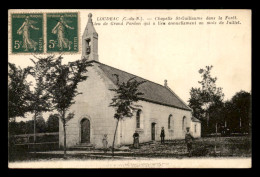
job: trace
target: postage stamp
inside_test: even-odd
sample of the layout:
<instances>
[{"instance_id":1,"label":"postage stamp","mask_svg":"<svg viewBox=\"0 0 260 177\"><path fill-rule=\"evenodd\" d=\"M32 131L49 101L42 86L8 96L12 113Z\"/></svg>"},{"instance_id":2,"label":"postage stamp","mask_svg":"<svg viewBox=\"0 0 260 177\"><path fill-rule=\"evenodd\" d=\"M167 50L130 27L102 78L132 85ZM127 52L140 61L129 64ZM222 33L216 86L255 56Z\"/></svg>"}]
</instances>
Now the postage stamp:
<instances>
[{"instance_id":1,"label":"postage stamp","mask_svg":"<svg viewBox=\"0 0 260 177\"><path fill-rule=\"evenodd\" d=\"M78 22L78 13L47 13L46 22L46 27L47 33L46 31L47 39L47 53L60 52L78 52Z\"/></svg>"},{"instance_id":2,"label":"postage stamp","mask_svg":"<svg viewBox=\"0 0 260 177\"><path fill-rule=\"evenodd\" d=\"M12 14L12 43L11 50L12 48L12 53L42 53L43 51L43 43L44 45L43 36L43 15L44 14L41 13L37 14Z\"/></svg>"}]
</instances>

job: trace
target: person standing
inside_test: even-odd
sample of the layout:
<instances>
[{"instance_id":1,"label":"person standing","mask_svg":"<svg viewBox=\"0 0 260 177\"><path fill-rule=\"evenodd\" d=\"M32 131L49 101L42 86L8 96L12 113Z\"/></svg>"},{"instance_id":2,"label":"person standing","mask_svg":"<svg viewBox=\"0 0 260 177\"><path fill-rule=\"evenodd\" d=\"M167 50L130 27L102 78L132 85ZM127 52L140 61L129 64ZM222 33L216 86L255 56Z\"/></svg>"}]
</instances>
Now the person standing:
<instances>
[{"instance_id":1,"label":"person standing","mask_svg":"<svg viewBox=\"0 0 260 177\"><path fill-rule=\"evenodd\" d=\"M103 147L104 151L105 154L107 150L108 141L107 140L107 134L104 134L104 136L102 140Z\"/></svg>"},{"instance_id":2,"label":"person standing","mask_svg":"<svg viewBox=\"0 0 260 177\"><path fill-rule=\"evenodd\" d=\"M133 135L134 140L133 145L134 148L139 148L139 135L136 130L135 133Z\"/></svg>"},{"instance_id":3,"label":"person standing","mask_svg":"<svg viewBox=\"0 0 260 177\"><path fill-rule=\"evenodd\" d=\"M160 133L161 140L161 144L164 144L165 133L164 128L163 126L161 129L161 135Z\"/></svg>"},{"instance_id":4,"label":"person standing","mask_svg":"<svg viewBox=\"0 0 260 177\"><path fill-rule=\"evenodd\" d=\"M187 131L185 135L185 142L187 146L187 150L189 155L190 158L192 154L192 145L194 138L192 134L191 134L189 130L190 130L190 127L187 127L186 129Z\"/></svg>"}]
</instances>

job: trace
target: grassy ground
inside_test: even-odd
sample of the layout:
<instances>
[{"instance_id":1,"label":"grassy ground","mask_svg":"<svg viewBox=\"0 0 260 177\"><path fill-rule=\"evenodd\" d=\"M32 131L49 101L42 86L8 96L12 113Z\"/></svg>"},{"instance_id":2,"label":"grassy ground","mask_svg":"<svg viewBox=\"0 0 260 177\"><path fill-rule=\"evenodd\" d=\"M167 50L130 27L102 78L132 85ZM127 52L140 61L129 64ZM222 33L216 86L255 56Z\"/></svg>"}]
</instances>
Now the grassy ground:
<instances>
[{"instance_id":1,"label":"grassy ground","mask_svg":"<svg viewBox=\"0 0 260 177\"><path fill-rule=\"evenodd\" d=\"M203 157L251 157L251 141L250 137L246 136L242 136L238 137L209 137L194 139L192 156L200 158ZM186 145L184 140L175 140L171 141L166 141L165 145L158 142L141 144L139 149L133 149L130 145L129 149L122 150L118 149L115 152L115 158L139 158L143 157L148 158L187 158L187 152ZM62 149L58 151L51 151L43 153L29 153L25 151L13 151L9 153L9 161L18 161L37 160L46 159L58 160L63 158L63 154ZM68 151L67 159L100 159L111 158L112 154L110 149L106 154L101 150L97 149L89 152L83 151Z\"/></svg>"}]
</instances>

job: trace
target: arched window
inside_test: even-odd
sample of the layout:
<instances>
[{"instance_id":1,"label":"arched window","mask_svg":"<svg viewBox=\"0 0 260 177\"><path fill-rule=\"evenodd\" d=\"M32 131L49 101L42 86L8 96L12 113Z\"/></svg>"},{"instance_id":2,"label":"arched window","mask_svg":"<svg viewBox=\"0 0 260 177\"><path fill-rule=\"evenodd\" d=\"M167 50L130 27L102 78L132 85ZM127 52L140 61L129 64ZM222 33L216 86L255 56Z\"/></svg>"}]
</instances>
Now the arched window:
<instances>
[{"instance_id":1,"label":"arched window","mask_svg":"<svg viewBox=\"0 0 260 177\"><path fill-rule=\"evenodd\" d=\"M169 115L168 120L168 129L171 129L172 128L171 123L172 125L172 115Z\"/></svg>"},{"instance_id":2,"label":"arched window","mask_svg":"<svg viewBox=\"0 0 260 177\"><path fill-rule=\"evenodd\" d=\"M182 128L184 131L187 125L186 121L186 117L184 115L182 124Z\"/></svg>"},{"instance_id":3,"label":"arched window","mask_svg":"<svg viewBox=\"0 0 260 177\"><path fill-rule=\"evenodd\" d=\"M197 130L197 125L196 123L194 129L196 133Z\"/></svg>"},{"instance_id":4,"label":"arched window","mask_svg":"<svg viewBox=\"0 0 260 177\"><path fill-rule=\"evenodd\" d=\"M140 128L140 122L141 110L138 110L136 114L136 128Z\"/></svg>"}]
</instances>

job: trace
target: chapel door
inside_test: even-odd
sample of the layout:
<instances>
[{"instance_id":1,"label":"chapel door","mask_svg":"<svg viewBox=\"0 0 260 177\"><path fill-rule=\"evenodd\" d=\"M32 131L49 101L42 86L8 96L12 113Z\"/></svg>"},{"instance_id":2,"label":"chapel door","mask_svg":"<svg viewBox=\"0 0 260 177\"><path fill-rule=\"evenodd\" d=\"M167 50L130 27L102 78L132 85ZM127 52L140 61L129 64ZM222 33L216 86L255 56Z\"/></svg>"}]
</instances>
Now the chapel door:
<instances>
[{"instance_id":1,"label":"chapel door","mask_svg":"<svg viewBox=\"0 0 260 177\"><path fill-rule=\"evenodd\" d=\"M90 121L87 119L83 119L81 122L81 143L90 143Z\"/></svg>"},{"instance_id":2,"label":"chapel door","mask_svg":"<svg viewBox=\"0 0 260 177\"><path fill-rule=\"evenodd\" d=\"M151 137L154 142L155 139L155 124L157 123L152 123L151 126Z\"/></svg>"}]
</instances>

